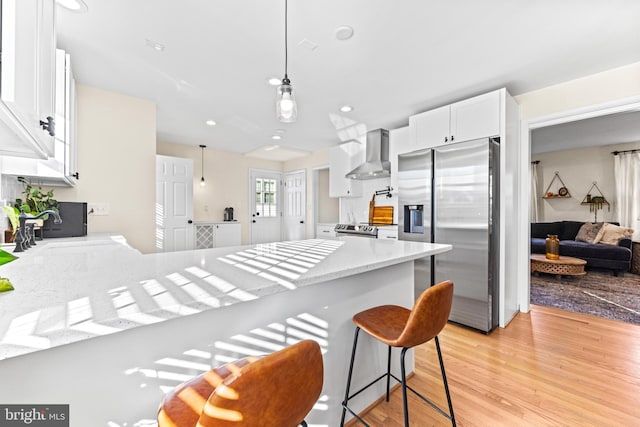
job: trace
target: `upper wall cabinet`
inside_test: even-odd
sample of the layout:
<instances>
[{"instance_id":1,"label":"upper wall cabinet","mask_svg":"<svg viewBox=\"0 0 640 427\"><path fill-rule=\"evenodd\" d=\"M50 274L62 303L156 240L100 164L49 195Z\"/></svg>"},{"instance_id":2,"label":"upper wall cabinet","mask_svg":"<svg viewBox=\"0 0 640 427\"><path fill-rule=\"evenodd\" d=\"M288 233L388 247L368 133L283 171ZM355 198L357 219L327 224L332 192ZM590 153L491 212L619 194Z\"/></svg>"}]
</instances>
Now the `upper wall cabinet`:
<instances>
[{"instance_id":1,"label":"upper wall cabinet","mask_svg":"<svg viewBox=\"0 0 640 427\"><path fill-rule=\"evenodd\" d=\"M365 161L365 158L363 145L355 141L351 141L332 148L329 151L330 162L329 181L329 197L359 197L362 193L362 182L358 180L349 179L344 176Z\"/></svg>"},{"instance_id":2,"label":"upper wall cabinet","mask_svg":"<svg viewBox=\"0 0 640 427\"><path fill-rule=\"evenodd\" d=\"M54 110L55 74L55 2L51 0L2 0L1 42L0 89L0 154L36 158L46 158L54 154L55 115Z\"/></svg>"},{"instance_id":3,"label":"upper wall cabinet","mask_svg":"<svg viewBox=\"0 0 640 427\"><path fill-rule=\"evenodd\" d=\"M409 117L410 136L412 140L411 146L419 147L415 149L427 148L451 143L467 141L484 137L500 135L500 91L494 91L419 114Z\"/></svg>"},{"instance_id":4,"label":"upper wall cabinet","mask_svg":"<svg viewBox=\"0 0 640 427\"><path fill-rule=\"evenodd\" d=\"M56 50L56 99L55 114L56 130L54 155L45 160L28 158L4 156L2 170L3 175L24 176L30 183L41 185L64 186L75 185L79 177L77 170L76 115L76 87L71 66L70 56L64 50Z\"/></svg>"}]
</instances>

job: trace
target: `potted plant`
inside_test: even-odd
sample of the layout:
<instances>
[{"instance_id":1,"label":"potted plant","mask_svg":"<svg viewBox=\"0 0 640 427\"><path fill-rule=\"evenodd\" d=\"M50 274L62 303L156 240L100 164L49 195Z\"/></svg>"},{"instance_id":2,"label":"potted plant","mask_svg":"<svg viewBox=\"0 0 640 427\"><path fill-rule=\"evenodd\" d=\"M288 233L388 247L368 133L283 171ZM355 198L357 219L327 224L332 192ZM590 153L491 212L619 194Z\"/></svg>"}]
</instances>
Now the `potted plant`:
<instances>
[{"instance_id":1,"label":"potted plant","mask_svg":"<svg viewBox=\"0 0 640 427\"><path fill-rule=\"evenodd\" d=\"M58 210L58 201L54 198L53 189L43 193L42 187L34 187L23 177L17 177L18 181L24 184L25 188L23 192L23 198L16 198L14 207L28 215L36 215L41 212L48 210ZM48 216L44 216L42 220L46 220Z\"/></svg>"},{"instance_id":2,"label":"potted plant","mask_svg":"<svg viewBox=\"0 0 640 427\"><path fill-rule=\"evenodd\" d=\"M18 218L19 212L17 208L10 206L4 206L3 209L9 220L10 228L5 230L4 239L5 243L12 243L15 235L15 233L18 227L19 222Z\"/></svg>"},{"instance_id":3,"label":"potted plant","mask_svg":"<svg viewBox=\"0 0 640 427\"><path fill-rule=\"evenodd\" d=\"M53 189L46 192L44 192L41 186L36 187L32 186L24 177L17 177L18 181L24 185L23 198L16 198L14 206L19 212L21 211L28 215L35 216L38 214L47 210L51 210L58 211L58 201L54 198ZM35 228L33 230L41 228L48 217L48 215L44 215L42 218L34 220L27 220L28 224L33 223Z\"/></svg>"}]
</instances>

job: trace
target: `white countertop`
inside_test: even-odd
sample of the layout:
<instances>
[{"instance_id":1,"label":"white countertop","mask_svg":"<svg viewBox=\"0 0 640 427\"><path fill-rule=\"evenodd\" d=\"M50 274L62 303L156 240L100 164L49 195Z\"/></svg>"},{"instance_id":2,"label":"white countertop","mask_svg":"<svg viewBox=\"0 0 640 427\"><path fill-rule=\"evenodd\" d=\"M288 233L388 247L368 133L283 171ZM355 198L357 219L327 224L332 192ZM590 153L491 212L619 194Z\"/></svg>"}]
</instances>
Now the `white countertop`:
<instances>
[{"instance_id":1,"label":"white countertop","mask_svg":"<svg viewBox=\"0 0 640 427\"><path fill-rule=\"evenodd\" d=\"M49 239L18 255L19 259L0 267L0 276L11 280L16 290L0 294L0 360L149 324L260 298L269 295L381 268L450 250L450 245L344 237L334 240L315 239L244 246L144 255L128 246L122 236L103 235L69 239Z\"/></svg>"}]
</instances>

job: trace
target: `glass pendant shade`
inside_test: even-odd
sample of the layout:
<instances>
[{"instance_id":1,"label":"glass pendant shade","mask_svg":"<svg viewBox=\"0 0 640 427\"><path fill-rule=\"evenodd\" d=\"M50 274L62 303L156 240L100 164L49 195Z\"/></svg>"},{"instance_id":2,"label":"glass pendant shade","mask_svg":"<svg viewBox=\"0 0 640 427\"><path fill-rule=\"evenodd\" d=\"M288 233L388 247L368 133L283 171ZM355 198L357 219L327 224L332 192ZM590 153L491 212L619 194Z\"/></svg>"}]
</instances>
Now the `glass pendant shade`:
<instances>
[{"instance_id":1,"label":"glass pendant shade","mask_svg":"<svg viewBox=\"0 0 640 427\"><path fill-rule=\"evenodd\" d=\"M286 123L292 123L296 121L297 117L297 106L292 87L288 78L285 76L281 84L277 89L276 112L278 121Z\"/></svg>"}]
</instances>

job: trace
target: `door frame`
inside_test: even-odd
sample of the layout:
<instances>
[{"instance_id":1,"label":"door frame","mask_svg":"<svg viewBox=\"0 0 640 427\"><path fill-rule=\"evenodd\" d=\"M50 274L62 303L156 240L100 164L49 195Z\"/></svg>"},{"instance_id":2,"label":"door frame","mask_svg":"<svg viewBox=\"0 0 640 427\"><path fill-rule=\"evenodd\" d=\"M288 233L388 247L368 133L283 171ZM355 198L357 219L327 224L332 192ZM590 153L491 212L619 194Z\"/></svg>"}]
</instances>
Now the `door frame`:
<instances>
[{"instance_id":1,"label":"door frame","mask_svg":"<svg viewBox=\"0 0 640 427\"><path fill-rule=\"evenodd\" d=\"M540 128L592 118L615 114L640 110L640 95L611 101L559 112L548 115L530 118L521 122L521 146L519 170L521 171L519 186L518 215L518 229L516 235L519 243L518 247L517 266L518 298L521 312L530 312L530 210L531 184L530 180L531 172L531 143L530 139L531 131Z\"/></svg>"},{"instance_id":2,"label":"door frame","mask_svg":"<svg viewBox=\"0 0 640 427\"><path fill-rule=\"evenodd\" d=\"M269 174L275 174L279 175L280 188L277 192L276 202L279 209L279 221L280 233L279 240L283 239L282 238L283 210L282 202L283 203L282 191L284 174L282 171L254 168L249 168L248 171L248 213L249 235L249 242L253 243L253 216L254 210L252 209L254 206L254 193L255 189L253 180L252 178L253 174L258 174L262 173Z\"/></svg>"},{"instance_id":3,"label":"door frame","mask_svg":"<svg viewBox=\"0 0 640 427\"><path fill-rule=\"evenodd\" d=\"M282 177L283 187L286 182L286 177L289 175L299 174L302 173L304 177L304 207L303 205L304 213L304 235L306 239L309 235L308 230L308 212L307 208L308 202L307 197L308 199L307 168L297 169L298 170L287 171L282 173ZM283 204L282 209L283 214L281 218L281 235L283 238L285 234L283 225L285 225L288 210L287 207L288 207L287 202L288 198L284 197L282 199ZM282 193L287 192L286 188L283 188Z\"/></svg>"},{"instance_id":4,"label":"door frame","mask_svg":"<svg viewBox=\"0 0 640 427\"><path fill-rule=\"evenodd\" d=\"M316 232L318 224L319 214L319 174L321 170L330 170L330 164L325 164L327 165L317 166L312 169L312 211L311 213L312 219L308 222L312 224L313 228L311 231L311 236L318 237Z\"/></svg>"}]
</instances>

